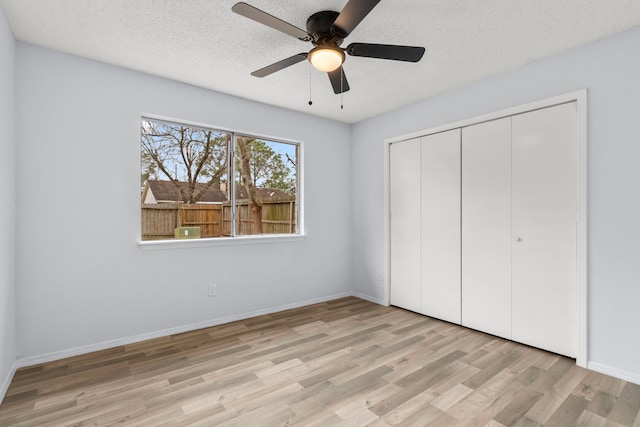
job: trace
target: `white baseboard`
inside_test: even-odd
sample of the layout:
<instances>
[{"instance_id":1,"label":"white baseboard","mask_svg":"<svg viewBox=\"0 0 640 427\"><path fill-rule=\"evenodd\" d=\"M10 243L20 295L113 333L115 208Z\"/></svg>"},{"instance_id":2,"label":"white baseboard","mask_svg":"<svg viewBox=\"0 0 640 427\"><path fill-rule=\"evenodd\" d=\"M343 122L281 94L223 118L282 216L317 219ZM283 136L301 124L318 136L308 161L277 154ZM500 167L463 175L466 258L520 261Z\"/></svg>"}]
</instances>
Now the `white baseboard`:
<instances>
[{"instance_id":1,"label":"white baseboard","mask_svg":"<svg viewBox=\"0 0 640 427\"><path fill-rule=\"evenodd\" d=\"M6 394L13 378L17 369L18 369L18 362L16 359L12 365L8 373L6 378L3 381L0 387L0 403L3 401Z\"/></svg>"},{"instance_id":2,"label":"white baseboard","mask_svg":"<svg viewBox=\"0 0 640 427\"><path fill-rule=\"evenodd\" d=\"M595 362L588 362L587 367L591 370L607 375L640 385L640 374L627 371L615 368Z\"/></svg>"},{"instance_id":3,"label":"white baseboard","mask_svg":"<svg viewBox=\"0 0 640 427\"><path fill-rule=\"evenodd\" d=\"M356 292L355 291L352 295L358 298L372 302L381 305L386 305L383 299L371 297L371 296L363 294Z\"/></svg>"},{"instance_id":4,"label":"white baseboard","mask_svg":"<svg viewBox=\"0 0 640 427\"><path fill-rule=\"evenodd\" d=\"M363 299L367 297L355 295L352 291L298 302L240 314L181 326L107 341L39 355L18 359L16 365L18 368L30 366L94 352L119 346L191 331L223 324L246 319L253 317L305 306L351 296L356 296Z\"/></svg>"}]
</instances>

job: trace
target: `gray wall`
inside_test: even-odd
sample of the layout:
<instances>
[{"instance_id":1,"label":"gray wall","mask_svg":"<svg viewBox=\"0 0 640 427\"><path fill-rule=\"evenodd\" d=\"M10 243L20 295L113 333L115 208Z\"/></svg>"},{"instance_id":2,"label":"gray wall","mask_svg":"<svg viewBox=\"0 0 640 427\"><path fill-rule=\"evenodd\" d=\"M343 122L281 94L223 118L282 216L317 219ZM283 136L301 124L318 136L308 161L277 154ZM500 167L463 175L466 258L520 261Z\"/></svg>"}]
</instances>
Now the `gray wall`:
<instances>
[{"instance_id":1,"label":"gray wall","mask_svg":"<svg viewBox=\"0 0 640 427\"><path fill-rule=\"evenodd\" d=\"M350 164L350 126L265 105L20 43L16 44L17 112L17 221L20 234L17 244L17 313L18 347L24 357L43 356L155 332L351 293L350 191L347 187ZM293 242L229 245L189 249L143 250L138 246L140 226L139 124L141 113L151 113L220 127L303 142L306 238ZM209 283L217 283L217 297L207 297Z\"/></svg>"},{"instance_id":2,"label":"gray wall","mask_svg":"<svg viewBox=\"0 0 640 427\"><path fill-rule=\"evenodd\" d=\"M15 213L16 208L15 195L15 165L14 102L14 73L15 63L14 59L15 41L7 23L2 8L0 8L0 182L0 228L2 236L0 240L0 400L4 389L8 384L10 371L15 361L16 348L15 305Z\"/></svg>"},{"instance_id":3,"label":"gray wall","mask_svg":"<svg viewBox=\"0 0 640 427\"><path fill-rule=\"evenodd\" d=\"M637 104L640 97L640 57L637 53L640 42L640 27L623 33L429 99L355 125L352 132L353 184L354 227L353 268L356 291L377 299L383 299L383 286L376 276L384 262L383 257L383 139L389 138L583 88L588 88L588 164L589 302L589 367L640 381L640 352L638 304L640 300L640 166L640 109Z\"/></svg>"}]
</instances>

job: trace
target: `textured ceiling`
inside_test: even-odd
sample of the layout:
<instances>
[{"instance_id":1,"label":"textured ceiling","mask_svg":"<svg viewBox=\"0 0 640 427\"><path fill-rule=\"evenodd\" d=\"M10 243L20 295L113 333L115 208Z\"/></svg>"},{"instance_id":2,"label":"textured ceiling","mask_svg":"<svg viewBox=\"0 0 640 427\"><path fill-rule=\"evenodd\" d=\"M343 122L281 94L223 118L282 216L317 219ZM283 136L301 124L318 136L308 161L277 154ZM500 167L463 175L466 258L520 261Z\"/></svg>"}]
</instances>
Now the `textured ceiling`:
<instances>
[{"instance_id":1,"label":"textured ceiling","mask_svg":"<svg viewBox=\"0 0 640 427\"><path fill-rule=\"evenodd\" d=\"M251 77L250 72L295 54L308 51L311 45L264 26L232 12L233 0L0 0L16 39L95 60L157 75L249 99L350 123L356 122L442 92L606 36L640 24L640 0L383 0L345 40L343 47L353 42L379 43L424 46L427 53L418 64L347 56L344 68L352 90L344 94L344 110L340 109L341 97L333 93L327 76L304 61L265 78ZM347 0L247 0L254 6L304 29L307 17L320 10L342 10ZM314 105L308 105L310 91Z\"/></svg>"}]
</instances>

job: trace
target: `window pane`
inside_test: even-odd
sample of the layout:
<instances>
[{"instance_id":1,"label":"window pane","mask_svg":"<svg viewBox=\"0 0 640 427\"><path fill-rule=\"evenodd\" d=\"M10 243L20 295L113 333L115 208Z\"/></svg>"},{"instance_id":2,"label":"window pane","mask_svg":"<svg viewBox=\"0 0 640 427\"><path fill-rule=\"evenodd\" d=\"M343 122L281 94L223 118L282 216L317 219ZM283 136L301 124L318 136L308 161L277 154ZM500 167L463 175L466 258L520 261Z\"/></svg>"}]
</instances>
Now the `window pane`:
<instances>
[{"instance_id":1,"label":"window pane","mask_svg":"<svg viewBox=\"0 0 640 427\"><path fill-rule=\"evenodd\" d=\"M177 238L220 237L225 235L223 228L223 204L229 200L228 173L231 134L215 130L142 118L141 123L141 172L142 194L142 240L172 239Z\"/></svg>"},{"instance_id":2,"label":"window pane","mask_svg":"<svg viewBox=\"0 0 640 427\"><path fill-rule=\"evenodd\" d=\"M297 176L298 154L298 145L239 135L236 138L235 182L236 186L236 235L275 234L284 234L297 233L297 194L298 180Z\"/></svg>"},{"instance_id":3,"label":"window pane","mask_svg":"<svg viewBox=\"0 0 640 427\"><path fill-rule=\"evenodd\" d=\"M299 144L274 141L201 127L145 118L141 119L141 196L142 240L158 240L231 237L238 235L277 234L298 234L298 176ZM230 178L233 165L235 176ZM235 194L235 206L231 196Z\"/></svg>"}]
</instances>

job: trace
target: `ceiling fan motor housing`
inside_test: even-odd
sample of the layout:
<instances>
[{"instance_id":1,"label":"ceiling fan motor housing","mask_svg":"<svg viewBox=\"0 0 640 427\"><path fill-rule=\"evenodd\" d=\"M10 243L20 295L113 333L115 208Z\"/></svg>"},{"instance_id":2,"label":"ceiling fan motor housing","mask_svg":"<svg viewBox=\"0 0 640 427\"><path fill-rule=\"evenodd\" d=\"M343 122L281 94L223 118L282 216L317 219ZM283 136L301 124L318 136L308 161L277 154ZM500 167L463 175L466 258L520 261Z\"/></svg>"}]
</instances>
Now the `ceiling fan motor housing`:
<instances>
[{"instance_id":1,"label":"ceiling fan motor housing","mask_svg":"<svg viewBox=\"0 0 640 427\"><path fill-rule=\"evenodd\" d=\"M306 23L307 31L312 37L312 42L315 46L322 44L334 44L338 46L341 44L345 36L338 34L334 31L332 31L332 26L339 14L339 12L331 11L322 11L315 13L308 18Z\"/></svg>"}]
</instances>

